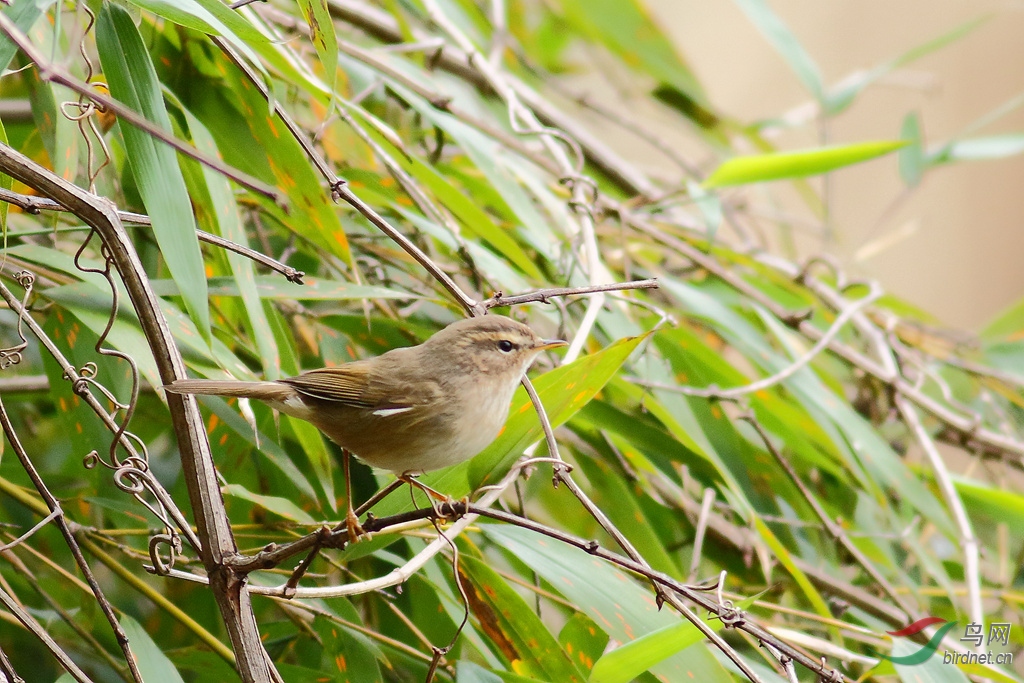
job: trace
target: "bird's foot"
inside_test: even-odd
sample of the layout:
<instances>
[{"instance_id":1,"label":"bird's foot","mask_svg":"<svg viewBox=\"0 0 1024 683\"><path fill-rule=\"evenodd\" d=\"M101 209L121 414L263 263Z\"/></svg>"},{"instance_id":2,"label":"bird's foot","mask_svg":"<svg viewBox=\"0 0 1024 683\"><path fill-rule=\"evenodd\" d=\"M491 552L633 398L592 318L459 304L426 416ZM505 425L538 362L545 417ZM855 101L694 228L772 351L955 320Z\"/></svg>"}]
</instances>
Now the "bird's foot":
<instances>
[{"instance_id":1,"label":"bird's foot","mask_svg":"<svg viewBox=\"0 0 1024 683\"><path fill-rule=\"evenodd\" d=\"M346 517L346 527L350 543L354 543L358 541L359 537L366 534L357 517L350 510L349 513Z\"/></svg>"},{"instance_id":2,"label":"bird's foot","mask_svg":"<svg viewBox=\"0 0 1024 683\"><path fill-rule=\"evenodd\" d=\"M348 509L344 523L347 534L349 545L358 542L360 536L369 535L363 528L353 510ZM342 526L340 523L335 529L340 530Z\"/></svg>"}]
</instances>

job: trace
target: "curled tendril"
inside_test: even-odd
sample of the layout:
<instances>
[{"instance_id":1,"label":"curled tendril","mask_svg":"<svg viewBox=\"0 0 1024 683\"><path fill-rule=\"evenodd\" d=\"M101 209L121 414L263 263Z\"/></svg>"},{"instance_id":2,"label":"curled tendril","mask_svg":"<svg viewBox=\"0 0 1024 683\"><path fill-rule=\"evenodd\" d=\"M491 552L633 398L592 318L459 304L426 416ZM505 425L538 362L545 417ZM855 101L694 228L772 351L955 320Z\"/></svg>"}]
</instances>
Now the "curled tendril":
<instances>
[{"instance_id":1,"label":"curled tendril","mask_svg":"<svg viewBox=\"0 0 1024 683\"><path fill-rule=\"evenodd\" d=\"M12 366L18 364L22 361L22 355L19 350L0 350L0 370L2 370Z\"/></svg>"},{"instance_id":2,"label":"curled tendril","mask_svg":"<svg viewBox=\"0 0 1024 683\"><path fill-rule=\"evenodd\" d=\"M145 491L146 487L144 483L144 472L136 468L133 463L116 469L113 476L114 482L116 486L123 491L137 496Z\"/></svg>"},{"instance_id":3,"label":"curled tendril","mask_svg":"<svg viewBox=\"0 0 1024 683\"><path fill-rule=\"evenodd\" d=\"M20 342L13 346L5 349L0 349L0 370L6 369L23 361L22 352L28 345L23 329L23 320L27 310L27 304L35 279L35 275L23 269L12 276L24 289L21 309L18 316L17 331Z\"/></svg>"},{"instance_id":4,"label":"curled tendril","mask_svg":"<svg viewBox=\"0 0 1024 683\"><path fill-rule=\"evenodd\" d=\"M731 600L726 600L721 604L721 608L717 616L721 621L725 629L733 628L737 628L746 622L746 615L744 611L736 608Z\"/></svg>"},{"instance_id":5,"label":"curled tendril","mask_svg":"<svg viewBox=\"0 0 1024 683\"><path fill-rule=\"evenodd\" d=\"M589 197L585 202L573 200L569 201L569 206L576 210L581 211L585 210L591 212L596 204L599 196L599 192L596 182L588 176L576 173L562 177L557 181L571 191L580 185L585 186L589 193Z\"/></svg>"},{"instance_id":6,"label":"curled tendril","mask_svg":"<svg viewBox=\"0 0 1024 683\"><path fill-rule=\"evenodd\" d=\"M182 553L183 546L180 536L168 526L169 533L155 534L149 538L149 552L155 575L166 576L174 566L176 557ZM166 545L168 549L166 563L159 550L161 545Z\"/></svg>"},{"instance_id":7,"label":"curled tendril","mask_svg":"<svg viewBox=\"0 0 1024 683\"><path fill-rule=\"evenodd\" d=\"M83 467L86 469L93 469L102 462L96 450L94 450L89 453L83 458Z\"/></svg>"},{"instance_id":8,"label":"curled tendril","mask_svg":"<svg viewBox=\"0 0 1024 683\"><path fill-rule=\"evenodd\" d=\"M63 116L71 121L78 122L87 117L100 110L94 103L89 102L64 101L60 103L60 109ZM77 109L79 113L71 113L71 109Z\"/></svg>"},{"instance_id":9,"label":"curled tendril","mask_svg":"<svg viewBox=\"0 0 1024 683\"><path fill-rule=\"evenodd\" d=\"M27 270L23 270L14 274L13 277L18 284L26 290L26 295L32 288L35 281L35 275Z\"/></svg>"},{"instance_id":10,"label":"curled tendril","mask_svg":"<svg viewBox=\"0 0 1024 683\"><path fill-rule=\"evenodd\" d=\"M843 680L842 674L837 669L833 668L827 675L823 673L819 675L819 679L820 683L838 683ZM826 660L823 656L821 659L822 663L822 668L824 669L826 665Z\"/></svg>"}]
</instances>

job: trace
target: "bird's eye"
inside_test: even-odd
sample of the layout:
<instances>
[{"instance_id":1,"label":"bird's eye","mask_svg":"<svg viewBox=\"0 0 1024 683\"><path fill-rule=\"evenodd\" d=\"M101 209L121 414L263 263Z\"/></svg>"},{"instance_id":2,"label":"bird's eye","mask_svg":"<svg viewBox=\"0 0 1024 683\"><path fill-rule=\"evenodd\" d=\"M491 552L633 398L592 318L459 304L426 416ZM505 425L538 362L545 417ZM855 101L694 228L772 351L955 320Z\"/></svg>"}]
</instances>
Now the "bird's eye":
<instances>
[{"instance_id":1,"label":"bird's eye","mask_svg":"<svg viewBox=\"0 0 1024 683\"><path fill-rule=\"evenodd\" d=\"M512 351L514 347L513 343L508 340L500 340L497 345L500 350L505 353L508 353Z\"/></svg>"}]
</instances>

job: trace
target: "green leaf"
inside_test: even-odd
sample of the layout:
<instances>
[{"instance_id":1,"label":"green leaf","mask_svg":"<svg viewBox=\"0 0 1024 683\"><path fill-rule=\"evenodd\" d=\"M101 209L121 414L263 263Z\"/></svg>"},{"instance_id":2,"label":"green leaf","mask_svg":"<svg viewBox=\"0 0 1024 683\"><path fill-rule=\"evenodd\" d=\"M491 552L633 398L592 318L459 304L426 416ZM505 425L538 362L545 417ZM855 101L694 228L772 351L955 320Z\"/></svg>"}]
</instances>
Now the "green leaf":
<instances>
[{"instance_id":1,"label":"green leaf","mask_svg":"<svg viewBox=\"0 0 1024 683\"><path fill-rule=\"evenodd\" d=\"M252 492L240 485L230 484L222 487L223 495L236 497L253 503L288 520L302 524L314 524L316 520L290 500L280 497L263 495Z\"/></svg>"},{"instance_id":2,"label":"green leaf","mask_svg":"<svg viewBox=\"0 0 1024 683\"><path fill-rule=\"evenodd\" d=\"M904 665L892 663L902 683L919 683L924 680L930 683L968 683L969 679L955 666L945 664L941 653L936 651L928 659L918 664ZM905 657L912 656L920 652L921 645L906 638L894 638L890 655L894 657Z\"/></svg>"},{"instance_id":3,"label":"green leaf","mask_svg":"<svg viewBox=\"0 0 1024 683\"><path fill-rule=\"evenodd\" d=\"M906 141L874 141L849 145L819 148L795 152L785 152L735 157L724 162L704 181L703 186L709 188L738 185L789 178L800 178L824 173L879 157L892 152L906 145Z\"/></svg>"},{"instance_id":4,"label":"green leaf","mask_svg":"<svg viewBox=\"0 0 1024 683\"><path fill-rule=\"evenodd\" d=\"M373 126L362 129L392 155L401 167L432 192L443 205L460 219L466 231L485 240L498 252L532 278L543 281L544 276L515 239L495 223L491 216L460 188L453 186L450 181L436 170L416 157L409 156ZM357 108L350 109L368 121L371 117L369 113Z\"/></svg>"},{"instance_id":5,"label":"green leaf","mask_svg":"<svg viewBox=\"0 0 1024 683\"><path fill-rule=\"evenodd\" d=\"M2 12L7 18L13 22L18 29L27 35L39 18L53 4L54 0L14 0L10 4L3 7ZM6 70L18 49L14 43L4 34L0 33L0 71Z\"/></svg>"},{"instance_id":6,"label":"green leaf","mask_svg":"<svg viewBox=\"0 0 1024 683\"><path fill-rule=\"evenodd\" d=\"M717 194L708 192L698 182L686 181L687 191L699 210L704 222L709 242L713 242L723 219L723 212L721 202Z\"/></svg>"},{"instance_id":7,"label":"green leaf","mask_svg":"<svg viewBox=\"0 0 1024 683\"><path fill-rule=\"evenodd\" d=\"M576 612L566 621L559 634L559 642L564 650L582 671L589 672L604 651L609 641L608 637L584 612Z\"/></svg>"},{"instance_id":8,"label":"green leaf","mask_svg":"<svg viewBox=\"0 0 1024 683\"><path fill-rule=\"evenodd\" d=\"M200 402L235 435L229 438L238 438L255 448L258 440L259 447L257 452L285 477L297 490L312 500L317 500L317 492L307 479L280 445L266 433L260 432L257 438L252 426L240 415L237 409L226 400L215 396L203 396ZM206 424L212 424L212 420Z\"/></svg>"},{"instance_id":9,"label":"green leaf","mask_svg":"<svg viewBox=\"0 0 1024 683\"><path fill-rule=\"evenodd\" d=\"M459 563L459 570L467 596L469 607L478 622L478 627L498 648L512 671L517 674L545 681L583 682L585 678L562 649L558 642L522 597L500 576L481 561L463 553Z\"/></svg>"},{"instance_id":10,"label":"green leaf","mask_svg":"<svg viewBox=\"0 0 1024 683\"><path fill-rule=\"evenodd\" d=\"M597 661L589 679L589 683L627 683L660 662L705 639L704 634L688 621L682 621L676 624L669 625L624 644L606 654ZM724 627L722 621L709 613L701 616L706 626L715 631L720 631ZM757 598L751 597L737 604L737 609L746 609Z\"/></svg>"},{"instance_id":11,"label":"green leaf","mask_svg":"<svg viewBox=\"0 0 1024 683\"><path fill-rule=\"evenodd\" d=\"M969 20L942 35L914 47L895 58L866 71L857 71L827 92L825 112L830 116L834 116L845 110L863 90L898 68L903 67L921 58L953 43L965 37L994 16L990 14Z\"/></svg>"},{"instance_id":12,"label":"green leaf","mask_svg":"<svg viewBox=\"0 0 1024 683\"><path fill-rule=\"evenodd\" d=\"M230 182L222 175L197 162L183 159L186 183L190 185L190 192L196 205L197 218L201 224L208 223L207 230L247 247L248 240ZM226 258L233 273L230 283L241 298L247 315L250 330L263 364L265 376L270 380L280 377L277 347L260 298L252 260L231 250L225 250ZM209 132L195 116L183 107L179 107L185 117L191 139L200 151L214 157L220 156L215 143ZM210 279L207 284L210 296L217 295ZM151 284L157 293L161 281L153 280ZM173 281L166 281L176 291L177 287ZM275 284L281 281L277 278Z\"/></svg>"},{"instance_id":13,"label":"green leaf","mask_svg":"<svg viewBox=\"0 0 1024 683\"><path fill-rule=\"evenodd\" d=\"M122 614L119 622L127 637L140 672L145 680L156 681L167 683L184 683L178 672L157 643L155 643L145 629L136 621L126 614Z\"/></svg>"},{"instance_id":14,"label":"green leaf","mask_svg":"<svg viewBox=\"0 0 1024 683\"><path fill-rule=\"evenodd\" d=\"M128 163L153 224L154 233L170 272L201 335L208 343L212 342L205 272L190 201L174 150L144 132L126 124L120 125L128 156ZM172 128L161 94L161 89L144 43L129 14L119 6L108 3L103 6L97 21L97 46L111 95L169 133Z\"/></svg>"},{"instance_id":15,"label":"green leaf","mask_svg":"<svg viewBox=\"0 0 1024 683\"><path fill-rule=\"evenodd\" d=\"M960 477L954 477L956 488L965 503L972 512L972 516L979 513L987 515L994 521L1007 523L1016 528L1024 528L1024 498L1021 494L988 485L981 482Z\"/></svg>"},{"instance_id":16,"label":"green leaf","mask_svg":"<svg viewBox=\"0 0 1024 683\"><path fill-rule=\"evenodd\" d=\"M381 675L378 659L384 659L380 655L377 646L364 634L350 628L345 627L321 615L317 615L312 624L322 644L325 664L320 667L319 675L310 679L310 683L327 680L337 683L360 683L369 682L378 683L385 680ZM358 614L353 610L351 614L342 614L346 621L359 622ZM341 601L343 607L348 605Z\"/></svg>"},{"instance_id":17,"label":"green leaf","mask_svg":"<svg viewBox=\"0 0 1024 683\"><path fill-rule=\"evenodd\" d=\"M825 619L832 619L832 614L825 600L800 568L794 563L793 558L788 550L777 537L760 518L754 518L754 528L772 551L773 557L779 561L790 575L818 614Z\"/></svg>"},{"instance_id":18,"label":"green leaf","mask_svg":"<svg viewBox=\"0 0 1024 683\"><path fill-rule=\"evenodd\" d=\"M285 419L313 468L317 483L323 487L325 500L332 510L336 509L336 504L332 473L333 459L329 451L323 434L311 423L285 415Z\"/></svg>"},{"instance_id":19,"label":"green leaf","mask_svg":"<svg viewBox=\"0 0 1024 683\"><path fill-rule=\"evenodd\" d=\"M920 127L920 119L916 112L910 112L904 118L901 130L901 139L907 142L906 146L899 151L899 168L902 179L908 187L914 187L919 184L923 174L925 164L923 146L923 136Z\"/></svg>"},{"instance_id":20,"label":"green leaf","mask_svg":"<svg viewBox=\"0 0 1024 683\"><path fill-rule=\"evenodd\" d=\"M328 8L326 0L298 0L299 8L310 29L310 38L315 48L325 72L327 84L333 88L336 76L338 60L338 54L337 39L334 24Z\"/></svg>"},{"instance_id":21,"label":"green leaf","mask_svg":"<svg viewBox=\"0 0 1024 683\"><path fill-rule=\"evenodd\" d=\"M707 106L706 96L696 77L673 44L664 34L656 21L652 19L643 4L635 0L561 0L566 18L591 39L601 43L628 67L646 74L678 91L700 109ZM710 119L707 123L714 124L715 115L703 110Z\"/></svg>"},{"instance_id":22,"label":"green leaf","mask_svg":"<svg viewBox=\"0 0 1024 683\"><path fill-rule=\"evenodd\" d=\"M1011 134L962 139L950 142L928 155L928 162L933 165L962 161L996 160L1024 154L1024 133Z\"/></svg>"},{"instance_id":23,"label":"green leaf","mask_svg":"<svg viewBox=\"0 0 1024 683\"><path fill-rule=\"evenodd\" d=\"M226 162L282 189L287 195L289 204L287 212L263 198L255 198L268 214L299 236L350 264L352 258L347 238L335 207L300 145L288 131L274 107L265 100L236 66L221 55L213 57L212 67L223 77L189 83L187 91L178 93L210 132Z\"/></svg>"},{"instance_id":24,"label":"green leaf","mask_svg":"<svg viewBox=\"0 0 1024 683\"><path fill-rule=\"evenodd\" d=\"M579 458L578 465L593 489L591 496L598 508L605 511L613 523L620 528L637 550L653 568L680 579L683 574L659 538L652 524L652 520L647 518L637 499L637 491L631 489L626 479L619 470L613 469L605 462L599 459Z\"/></svg>"},{"instance_id":25,"label":"green leaf","mask_svg":"<svg viewBox=\"0 0 1024 683\"><path fill-rule=\"evenodd\" d=\"M771 8L765 0L733 0L789 65L803 85L819 103L824 103L824 91L820 69L788 27Z\"/></svg>"},{"instance_id":26,"label":"green leaf","mask_svg":"<svg viewBox=\"0 0 1024 683\"><path fill-rule=\"evenodd\" d=\"M782 383L822 428L830 429L835 452L841 454L843 463L863 487L881 499L878 483L885 485L933 523L950 538L956 538L955 529L942 504L909 470L883 437L841 397L826 388L810 368L804 367ZM791 359L780 357L749 322L711 295L691 285L666 278L660 282L664 290L679 298L680 302L697 317L705 318L715 325L716 332L722 336L751 362L763 368L766 374L782 371L792 363ZM759 318L781 336L787 329L771 315L765 312Z\"/></svg>"},{"instance_id":27,"label":"green leaf","mask_svg":"<svg viewBox=\"0 0 1024 683\"><path fill-rule=\"evenodd\" d=\"M266 73L261 61L249 43L264 47L271 41L241 17L238 12L229 8L226 4L212 0L129 0L132 4L179 25L187 27L206 34L222 36L235 48L247 57L250 63L260 72Z\"/></svg>"},{"instance_id":28,"label":"green leaf","mask_svg":"<svg viewBox=\"0 0 1024 683\"><path fill-rule=\"evenodd\" d=\"M330 509L336 509L333 471L332 473L333 459L328 450L324 435L310 423L288 416L286 422L301 445L303 453L312 467L314 479L311 483L314 487L318 487L324 492L324 500ZM299 374L299 358L294 346L292 336L284 318L276 309L268 308L270 323L277 341L281 369L287 374L293 376Z\"/></svg>"},{"instance_id":29,"label":"green leaf","mask_svg":"<svg viewBox=\"0 0 1024 683\"><path fill-rule=\"evenodd\" d=\"M421 295L377 286L357 285L342 281L307 277L301 285L287 281L280 275L273 276L255 276L253 280L254 290L260 299L310 301L314 300L331 301L375 299L419 299ZM216 277L208 279L208 291L210 296L244 296L243 291L235 277ZM153 291L161 296L171 296L179 293L177 286L172 280L152 280Z\"/></svg>"},{"instance_id":30,"label":"green leaf","mask_svg":"<svg viewBox=\"0 0 1024 683\"><path fill-rule=\"evenodd\" d=\"M489 539L542 576L551 586L579 608L612 638L620 643L627 643L664 628L678 626L684 622L676 613L668 610L659 610L649 588L640 586L635 580L614 566L573 547L556 542L523 529L506 525L487 524L481 528ZM649 667L650 671L662 680L677 681L691 680L711 683L732 681L729 675L704 644L697 643Z\"/></svg>"},{"instance_id":31,"label":"green leaf","mask_svg":"<svg viewBox=\"0 0 1024 683\"><path fill-rule=\"evenodd\" d=\"M995 317L981 332L982 336L989 342L1002 338L1019 339L1024 338L1024 299L1020 299L1009 306Z\"/></svg>"},{"instance_id":32,"label":"green leaf","mask_svg":"<svg viewBox=\"0 0 1024 683\"><path fill-rule=\"evenodd\" d=\"M7 220L9 205L7 202L0 202L0 229L3 233L3 247L6 248L7 244ZM11 190L13 187L13 178L5 174L0 173L0 188ZM0 122L0 144L9 145L6 130L1 120Z\"/></svg>"}]
</instances>

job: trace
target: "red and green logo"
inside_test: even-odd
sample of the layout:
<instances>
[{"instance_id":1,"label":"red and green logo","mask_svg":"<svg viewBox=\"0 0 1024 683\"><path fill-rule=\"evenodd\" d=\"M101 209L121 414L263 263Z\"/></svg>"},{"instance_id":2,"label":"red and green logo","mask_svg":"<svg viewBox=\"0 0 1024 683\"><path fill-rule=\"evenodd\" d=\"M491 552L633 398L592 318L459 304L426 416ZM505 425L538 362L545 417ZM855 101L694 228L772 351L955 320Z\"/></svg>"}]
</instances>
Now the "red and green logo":
<instances>
[{"instance_id":1,"label":"red and green logo","mask_svg":"<svg viewBox=\"0 0 1024 683\"><path fill-rule=\"evenodd\" d=\"M896 637L910 637L935 624L944 623L921 649L911 654L902 656L891 656L876 652L874 654L879 657L899 665L907 666L921 664L930 658L938 648L939 644L948 632L956 626L957 622L948 622L942 618L930 616L918 620L897 631L886 631L890 635Z\"/></svg>"}]
</instances>

